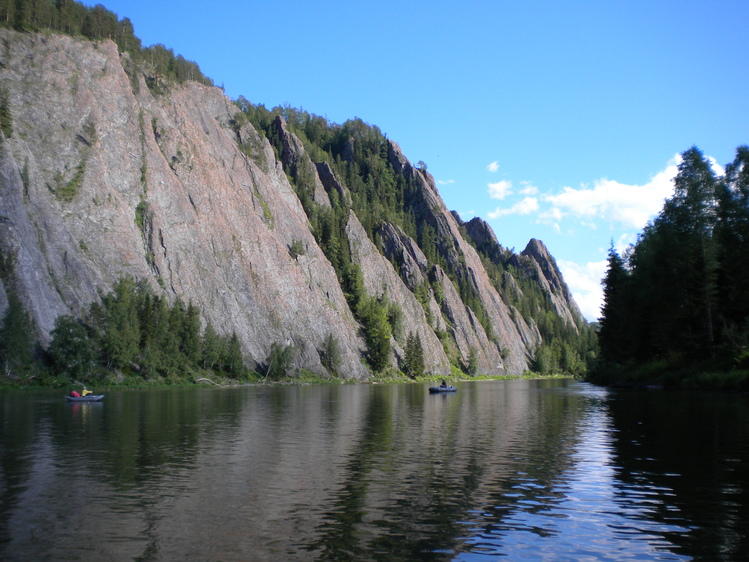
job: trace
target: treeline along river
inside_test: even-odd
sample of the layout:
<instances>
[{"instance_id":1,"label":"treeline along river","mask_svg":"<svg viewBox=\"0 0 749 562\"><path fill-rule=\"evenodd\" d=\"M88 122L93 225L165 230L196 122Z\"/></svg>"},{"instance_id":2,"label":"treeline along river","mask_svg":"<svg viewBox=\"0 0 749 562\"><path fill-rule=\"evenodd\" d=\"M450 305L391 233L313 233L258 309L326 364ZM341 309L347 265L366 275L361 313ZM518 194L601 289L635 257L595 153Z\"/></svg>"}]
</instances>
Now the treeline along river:
<instances>
[{"instance_id":1,"label":"treeline along river","mask_svg":"<svg viewBox=\"0 0 749 562\"><path fill-rule=\"evenodd\" d=\"M228 389L188 389L109 392L101 404L67 404L60 392L5 392L0 397L0 560L76 559L91 560L260 560L439 559L484 560L500 554L520 558L577 559L747 559L749 555L749 397L741 395L614 391L566 380L465 382L455 395L429 395L422 385L263 386Z\"/></svg>"}]
</instances>

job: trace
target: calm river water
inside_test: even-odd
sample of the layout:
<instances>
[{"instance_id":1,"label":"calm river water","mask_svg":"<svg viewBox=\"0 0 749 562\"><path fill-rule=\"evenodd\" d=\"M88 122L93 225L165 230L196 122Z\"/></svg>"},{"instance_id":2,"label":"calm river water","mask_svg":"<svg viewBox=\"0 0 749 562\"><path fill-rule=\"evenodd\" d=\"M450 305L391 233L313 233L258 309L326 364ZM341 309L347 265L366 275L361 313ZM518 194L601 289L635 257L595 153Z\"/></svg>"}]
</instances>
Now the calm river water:
<instances>
[{"instance_id":1,"label":"calm river water","mask_svg":"<svg viewBox=\"0 0 749 562\"><path fill-rule=\"evenodd\" d=\"M61 393L0 393L0 559L7 560L489 560L493 558L566 560L595 559L749 559L749 398L745 395L611 391L572 381L515 381L463 383L454 395L429 395L422 385L358 385L121 391L108 393L103 404L66 404Z\"/></svg>"}]
</instances>

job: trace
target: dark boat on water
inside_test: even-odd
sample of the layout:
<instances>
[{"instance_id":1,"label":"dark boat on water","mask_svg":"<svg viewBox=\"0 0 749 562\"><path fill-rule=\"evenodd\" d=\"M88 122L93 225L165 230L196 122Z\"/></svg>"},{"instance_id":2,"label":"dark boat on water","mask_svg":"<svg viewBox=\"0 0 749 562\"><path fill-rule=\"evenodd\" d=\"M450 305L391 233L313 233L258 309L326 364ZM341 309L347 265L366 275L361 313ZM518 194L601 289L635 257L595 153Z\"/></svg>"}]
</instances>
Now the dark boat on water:
<instances>
[{"instance_id":1,"label":"dark boat on water","mask_svg":"<svg viewBox=\"0 0 749 562\"><path fill-rule=\"evenodd\" d=\"M457 388L451 385L445 386L435 386L429 387L429 393L433 394L442 393L456 392Z\"/></svg>"},{"instance_id":2,"label":"dark boat on water","mask_svg":"<svg viewBox=\"0 0 749 562\"><path fill-rule=\"evenodd\" d=\"M103 400L105 394L87 394L89 395L74 397L75 396L66 395L66 400L70 402L99 402Z\"/></svg>"}]
</instances>

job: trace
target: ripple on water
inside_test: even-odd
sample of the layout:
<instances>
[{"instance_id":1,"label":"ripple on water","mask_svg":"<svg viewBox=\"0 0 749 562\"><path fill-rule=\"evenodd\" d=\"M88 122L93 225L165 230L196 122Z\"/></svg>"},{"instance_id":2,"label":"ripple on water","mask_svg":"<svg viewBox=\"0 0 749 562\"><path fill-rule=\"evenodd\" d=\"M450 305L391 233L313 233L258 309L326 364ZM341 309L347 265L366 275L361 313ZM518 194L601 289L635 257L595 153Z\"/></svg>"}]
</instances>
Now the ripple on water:
<instances>
[{"instance_id":1,"label":"ripple on water","mask_svg":"<svg viewBox=\"0 0 749 562\"><path fill-rule=\"evenodd\" d=\"M471 555L504 555L517 558L583 559L587 558L621 560L654 559L678 559L684 557L672 552L673 544L668 537L689 531L676 516L668 522L656 521L655 512L669 510L673 516L679 511L666 500L675 494L668 486L648 484L648 478L642 478L642 484L627 484L615 480L621 469L612 463L612 434L609 421L599 405L579 425L581 431L569 468L552 482L544 482L529 476L526 471L517 471L514 480L501 495L506 505L496 504L478 511L472 511L473 519L465 523L467 534L459 559L470 559Z\"/></svg>"},{"instance_id":2,"label":"ripple on water","mask_svg":"<svg viewBox=\"0 0 749 562\"><path fill-rule=\"evenodd\" d=\"M619 396L586 384L517 382L466 384L459 394L443 400L425 400L419 389L394 385L244 390L233 393L132 393L93 409L64 409L51 402L43 413L20 408L17 420L0 429L5 445L16 447L2 474L5 491L1 508L0 559L10 552L18 559L73 558L96 559L248 559L248 552L258 559L456 559L641 560L700 557L701 538L713 541L707 554L739 552L746 539L744 458L749 462L746 438L730 445L723 468L707 467L693 480L698 459L666 458L661 454L669 444L645 415L663 409L663 402L636 409L637 401L618 405L623 421L614 415ZM744 436L741 423L730 424L732 432L713 442L717 421L702 438L719 452L722 441ZM101 539L93 549L84 542L93 535Z\"/></svg>"}]
</instances>

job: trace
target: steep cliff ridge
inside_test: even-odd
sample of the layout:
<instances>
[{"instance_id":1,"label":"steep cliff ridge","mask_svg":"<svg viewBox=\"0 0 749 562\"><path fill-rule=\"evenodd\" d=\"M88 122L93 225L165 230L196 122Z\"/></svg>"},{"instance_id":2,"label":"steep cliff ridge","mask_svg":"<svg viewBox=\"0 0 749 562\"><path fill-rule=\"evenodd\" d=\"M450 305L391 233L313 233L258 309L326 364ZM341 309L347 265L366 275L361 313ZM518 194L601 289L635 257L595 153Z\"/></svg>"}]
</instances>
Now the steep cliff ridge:
<instances>
[{"instance_id":1,"label":"steep cliff ridge","mask_svg":"<svg viewBox=\"0 0 749 562\"><path fill-rule=\"evenodd\" d=\"M478 332L482 331L492 345L481 349L489 358L481 364L481 369L489 369L493 372L517 372L527 369L535 348L542 342L538 331L505 303L492 283L475 248L464 239L454 215L448 211L439 195L433 177L425 171L415 169L409 165L397 146L391 142L390 158L415 177L421 188L419 192L422 198L420 206L422 216L434 229L440 242L440 249L447 265L455 277L462 281L463 292L476 298L472 304L485 314L484 323L480 319L477 327L474 321L470 322L476 338L482 339ZM464 333L469 326L461 326ZM470 310L474 316L478 311ZM467 295L461 295L464 302Z\"/></svg>"},{"instance_id":2,"label":"steep cliff ridge","mask_svg":"<svg viewBox=\"0 0 749 562\"><path fill-rule=\"evenodd\" d=\"M533 281L533 288L542 290L546 300L553 306L555 314L576 331L584 324L584 320L569 290L555 261L541 240L531 239L521 254L517 255L507 250L501 246L494 232L486 222L477 217L462 224L473 245L488 261L502 268L501 286L506 299L510 302L522 302L525 293L514 276L524 277ZM514 274L508 271L509 265L515 269Z\"/></svg>"},{"instance_id":3,"label":"steep cliff ridge","mask_svg":"<svg viewBox=\"0 0 749 562\"><path fill-rule=\"evenodd\" d=\"M521 255L530 258L532 262L531 266L534 270L534 277L549 296L558 315L571 325L577 327L585 323L582 315L569 290L555 261L541 240L531 239Z\"/></svg>"},{"instance_id":4,"label":"steep cliff ridge","mask_svg":"<svg viewBox=\"0 0 749 562\"><path fill-rule=\"evenodd\" d=\"M450 362L444 351L441 343L435 334L434 328L429 324L424 310L414 294L402 280L391 264L378 250L369 238L355 214L351 212L346 229L354 262L359 265L363 274L364 285L368 294L378 297L384 296L398 305L403 314L400 334L396 334L393 350L398 360L402 361L404 357L403 346L408 335L412 333L420 337L423 348L426 371L445 375L450 372Z\"/></svg>"},{"instance_id":5,"label":"steep cliff ridge","mask_svg":"<svg viewBox=\"0 0 749 562\"><path fill-rule=\"evenodd\" d=\"M509 254L499 243L493 230L490 225L478 217L475 217L467 222L461 223L465 228L468 235L478 250L486 255L493 261L499 262L508 258ZM455 220L459 220L458 216Z\"/></svg>"},{"instance_id":6,"label":"steep cliff ridge","mask_svg":"<svg viewBox=\"0 0 749 562\"><path fill-rule=\"evenodd\" d=\"M15 256L14 281L45 341L58 314L78 313L123 275L149 279L154 289L195 303L220 332L237 332L247 356L262 364L274 342L294 343L299 351L297 364L323 372L317 351L328 334L334 333L341 345L345 372L350 376L363 377L367 372L360 359L363 345L334 271L311 235L307 218L270 146L263 139L262 166L241 152L228 122L237 110L218 89L192 83L174 87L167 95L153 97L141 76L137 92L123 69L117 47L110 41L93 43L56 35L46 36L0 30L0 37L9 46L0 76L9 93L15 128L13 138L5 139L2 172L2 250ZM288 249L297 241L304 253L292 257Z\"/></svg>"},{"instance_id":7,"label":"steep cliff ridge","mask_svg":"<svg viewBox=\"0 0 749 562\"><path fill-rule=\"evenodd\" d=\"M7 91L14 129L0 147L0 250L13 261L12 271L0 280L0 306L5 308L9 287L22 298L45 345L58 315L79 316L123 275L145 280L160 295L194 303L207 321L224 334L236 333L248 363L263 367L274 344L294 345L294 366L326 374L321 357L326 341L333 337L341 349L340 375L361 379L371 375L362 320L346 284L353 265L359 269L366 294L393 304L401 316L390 342L389 366L402 367L406 337L415 333L420 339L428 372L445 373L456 367L489 374L518 373L531 367L537 350L545 341L537 321L547 305L528 305L530 277L553 304L554 314L578 327L581 319L552 257L541 243L533 240L520 257L502 248L488 225L477 219L465 224L446 208L428 171L413 166L395 143L359 120L338 127L315 117L289 122L279 114L253 108L244 99L232 104L219 89L194 82L153 89L111 40L95 42L53 34L43 35L0 29L0 39L6 46L0 68L0 82Z\"/></svg>"}]
</instances>

